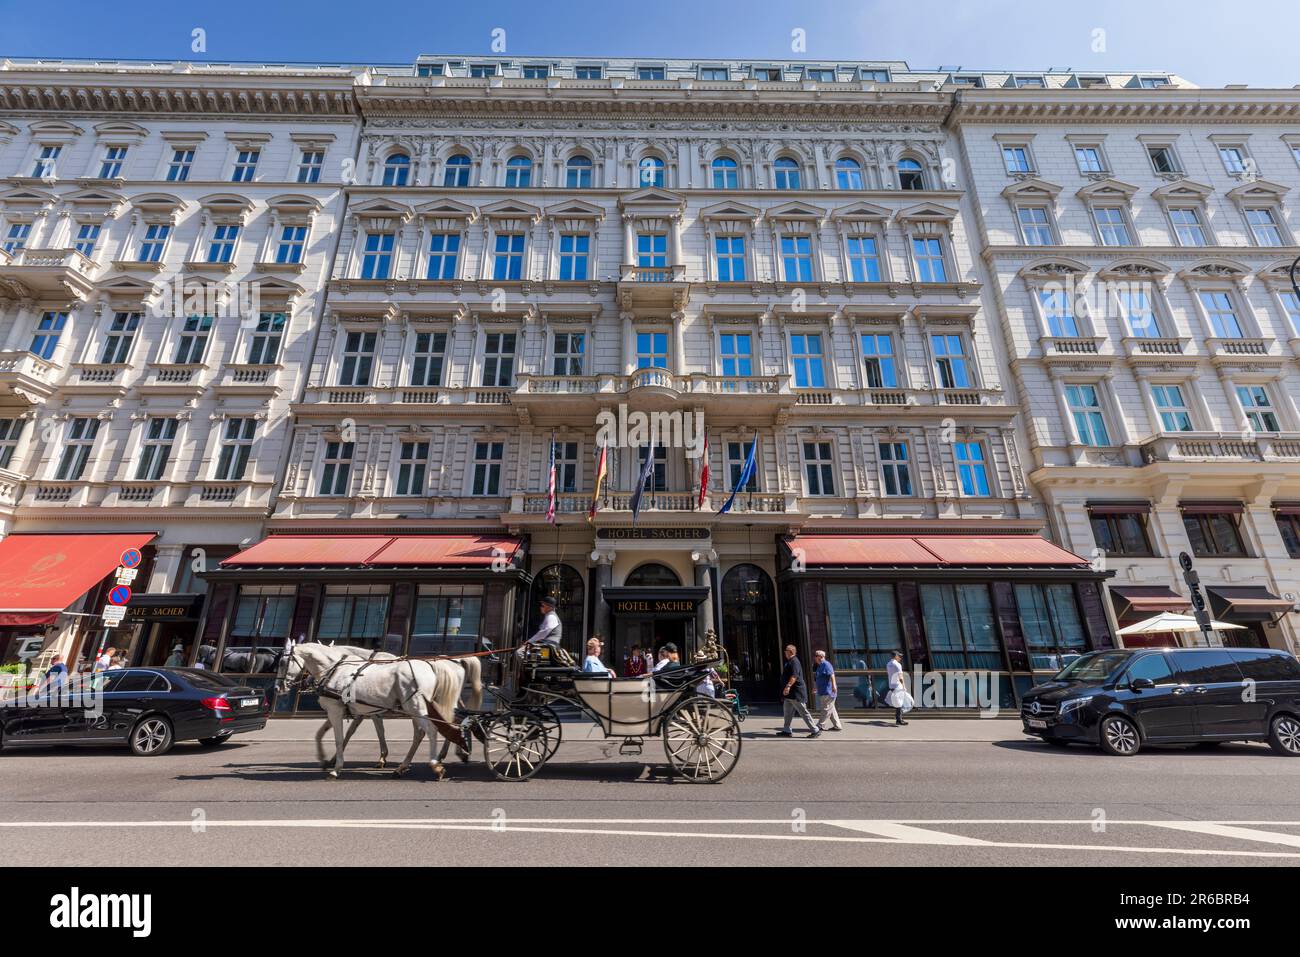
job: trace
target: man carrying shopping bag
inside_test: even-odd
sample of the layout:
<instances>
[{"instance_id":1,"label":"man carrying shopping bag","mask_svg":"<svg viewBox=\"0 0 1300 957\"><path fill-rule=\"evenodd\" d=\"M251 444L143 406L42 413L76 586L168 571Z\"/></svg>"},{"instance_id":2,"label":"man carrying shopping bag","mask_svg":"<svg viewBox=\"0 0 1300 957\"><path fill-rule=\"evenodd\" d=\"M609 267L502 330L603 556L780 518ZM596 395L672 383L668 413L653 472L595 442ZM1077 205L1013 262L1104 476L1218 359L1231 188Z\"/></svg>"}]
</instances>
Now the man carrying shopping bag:
<instances>
[{"instance_id":1,"label":"man carrying shopping bag","mask_svg":"<svg viewBox=\"0 0 1300 957\"><path fill-rule=\"evenodd\" d=\"M902 658L902 652L896 650L886 667L888 684L887 703L895 709L896 726L901 726L909 723L901 716L914 707L914 700L903 685L902 676L903 671Z\"/></svg>"}]
</instances>

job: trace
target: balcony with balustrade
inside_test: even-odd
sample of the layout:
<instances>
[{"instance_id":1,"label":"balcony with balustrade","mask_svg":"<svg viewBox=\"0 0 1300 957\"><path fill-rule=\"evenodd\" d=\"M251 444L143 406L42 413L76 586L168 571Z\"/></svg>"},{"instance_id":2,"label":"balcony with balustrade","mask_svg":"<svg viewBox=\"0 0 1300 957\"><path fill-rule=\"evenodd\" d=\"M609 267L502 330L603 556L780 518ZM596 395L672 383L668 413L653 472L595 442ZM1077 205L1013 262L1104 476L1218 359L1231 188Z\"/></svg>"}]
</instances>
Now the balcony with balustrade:
<instances>
[{"instance_id":1,"label":"balcony with balustrade","mask_svg":"<svg viewBox=\"0 0 1300 957\"><path fill-rule=\"evenodd\" d=\"M1275 340L1271 338L1255 337L1243 337L1241 338L1206 338L1205 344L1212 363L1218 365L1262 362L1276 364L1284 363L1287 358L1273 348Z\"/></svg>"},{"instance_id":2,"label":"balcony with balustrade","mask_svg":"<svg viewBox=\"0 0 1300 957\"><path fill-rule=\"evenodd\" d=\"M648 490L643 494L639 514L643 517L655 514L670 513L680 518L691 515L701 519L720 519L716 512L725 502L730 492L713 489L708 492L702 505L699 501L699 489L687 490ZM736 497L728 514L747 516L746 521L755 521L758 516L778 516L785 520L797 511L797 494L777 492L742 492ZM544 522L549 505L549 495L544 492L525 492L512 495L510 507L511 517L523 523ZM605 490L600 497L597 515L623 522L630 520L632 491ZM561 492L556 496L556 513L561 516L585 516L591 505L591 492Z\"/></svg>"},{"instance_id":3,"label":"balcony with balustrade","mask_svg":"<svg viewBox=\"0 0 1300 957\"><path fill-rule=\"evenodd\" d=\"M790 388L788 375L728 377L701 373L678 374L662 368L638 369L631 374L566 375L562 376L520 374L512 398L512 403L534 422L545 420L563 421L570 416L590 417L613 400L625 402L632 408L668 410L702 404L711 419L725 420L731 417L772 416L780 409L793 407L796 397Z\"/></svg>"},{"instance_id":4,"label":"balcony with balustrade","mask_svg":"<svg viewBox=\"0 0 1300 957\"><path fill-rule=\"evenodd\" d=\"M1182 462L1265 463L1271 462L1294 463L1300 462L1300 433L1280 433L1245 437L1240 433L1186 432L1159 436L1140 446L1143 464L1177 463Z\"/></svg>"},{"instance_id":5,"label":"balcony with balustrade","mask_svg":"<svg viewBox=\"0 0 1300 957\"><path fill-rule=\"evenodd\" d=\"M53 296L64 298L87 299L93 291L95 278L100 270L99 265L74 248L24 248L5 255L0 261L0 280L17 283L36 297Z\"/></svg>"},{"instance_id":6,"label":"balcony with balustrade","mask_svg":"<svg viewBox=\"0 0 1300 957\"><path fill-rule=\"evenodd\" d=\"M55 391L64 375L64 368L25 350L0 352L0 395L8 395L29 406L43 404Z\"/></svg>"},{"instance_id":7,"label":"balcony with balustrade","mask_svg":"<svg viewBox=\"0 0 1300 957\"><path fill-rule=\"evenodd\" d=\"M685 266L680 264L664 266L642 266L625 264L621 266L617 290L618 301L621 308L632 310L639 308L662 308L676 310L682 309L689 300L690 285L685 279Z\"/></svg>"}]
</instances>

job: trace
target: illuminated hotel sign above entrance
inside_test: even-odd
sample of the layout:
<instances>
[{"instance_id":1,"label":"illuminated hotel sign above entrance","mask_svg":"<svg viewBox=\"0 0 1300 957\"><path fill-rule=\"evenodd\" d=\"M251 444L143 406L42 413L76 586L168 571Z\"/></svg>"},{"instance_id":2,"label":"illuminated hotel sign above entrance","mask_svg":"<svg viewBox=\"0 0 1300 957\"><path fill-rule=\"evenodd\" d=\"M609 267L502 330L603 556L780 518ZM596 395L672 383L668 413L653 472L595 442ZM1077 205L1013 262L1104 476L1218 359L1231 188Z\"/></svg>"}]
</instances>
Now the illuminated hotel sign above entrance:
<instances>
[{"instance_id":1,"label":"illuminated hotel sign above entrance","mask_svg":"<svg viewBox=\"0 0 1300 957\"><path fill-rule=\"evenodd\" d=\"M709 530L704 528L669 528L602 528L597 530L597 539L605 541L701 541L708 540L710 536Z\"/></svg>"},{"instance_id":2,"label":"illuminated hotel sign above entrance","mask_svg":"<svg viewBox=\"0 0 1300 957\"><path fill-rule=\"evenodd\" d=\"M603 596L612 613L617 616L653 618L690 618L694 616L700 603L708 598L709 590L703 587L679 586L645 587L641 586L604 587Z\"/></svg>"}]
</instances>

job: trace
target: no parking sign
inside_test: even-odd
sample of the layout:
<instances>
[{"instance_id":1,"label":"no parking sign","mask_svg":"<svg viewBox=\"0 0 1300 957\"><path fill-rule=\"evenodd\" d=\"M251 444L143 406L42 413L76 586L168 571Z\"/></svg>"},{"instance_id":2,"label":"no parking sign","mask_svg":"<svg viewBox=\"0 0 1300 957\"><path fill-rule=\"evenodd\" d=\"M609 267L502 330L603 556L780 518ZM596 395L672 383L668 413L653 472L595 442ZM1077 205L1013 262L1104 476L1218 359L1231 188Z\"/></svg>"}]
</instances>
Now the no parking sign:
<instances>
[{"instance_id":1,"label":"no parking sign","mask_svg":"<svg viewBox=\"0 0 1300 957\"><path fill-rule=\"evenodd\" d=\"M132 593L130 587L123 585L118 585L110 589L108 596L108 602L112 605L124 606L129 603Z\"/></svg>"},{"instance_id":2,"label":"no parking sign","mask_svg":"<svg viewBox=\"0 0 1300 957\"><path fill-rule=\"evenodd\" d=\"M122 567L129 568L135 568L142 562L142 552L136 548L129 548L122 552L119 562Z\"/></svg>"}]
</instances>

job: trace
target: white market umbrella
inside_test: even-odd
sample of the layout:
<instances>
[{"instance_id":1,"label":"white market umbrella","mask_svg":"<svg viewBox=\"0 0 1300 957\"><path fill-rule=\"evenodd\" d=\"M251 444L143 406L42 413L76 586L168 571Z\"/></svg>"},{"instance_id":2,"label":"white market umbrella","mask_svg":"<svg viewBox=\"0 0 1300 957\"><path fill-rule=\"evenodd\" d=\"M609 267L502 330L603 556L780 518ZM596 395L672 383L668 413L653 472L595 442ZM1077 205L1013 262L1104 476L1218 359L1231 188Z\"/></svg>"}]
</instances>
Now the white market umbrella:
<instances>
[{"instance_id":1,"label":"white market umbrella","mask_svg":"<svg viewBox=\"0 0 1300 957\"><path fill-rule=\"evenodd\" d=\"M1117 634L1121 636L1161 633L1178 633L1201 632L1201 626L1193 616L1164 612L1153 617L1118 630ZM1244 630L1244 626L1215 620L1211 622L1211 631Z\"/></svg>"}]
</instances>

